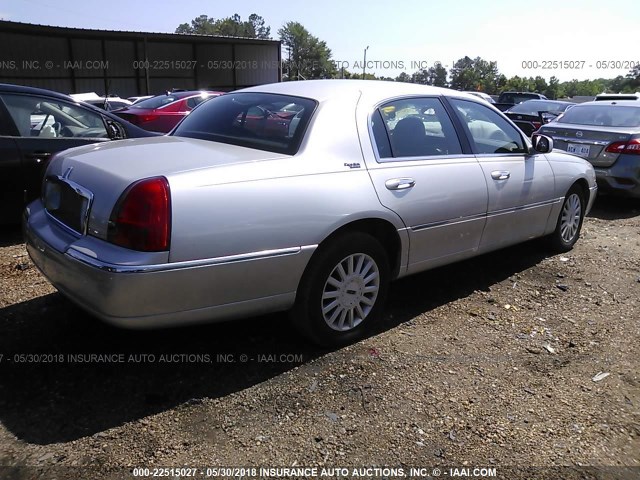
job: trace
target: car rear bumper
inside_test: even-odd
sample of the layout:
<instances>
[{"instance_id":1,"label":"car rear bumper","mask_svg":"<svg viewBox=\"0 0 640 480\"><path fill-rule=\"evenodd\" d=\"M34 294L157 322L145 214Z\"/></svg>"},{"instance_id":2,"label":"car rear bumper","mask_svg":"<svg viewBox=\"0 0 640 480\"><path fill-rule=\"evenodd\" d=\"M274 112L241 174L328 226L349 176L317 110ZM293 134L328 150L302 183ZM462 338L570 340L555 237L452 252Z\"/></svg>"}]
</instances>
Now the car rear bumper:
<instances>
[{"instance_id":1,"label":"car rear bumper","mask_svg":"<svg viewBox=\"0 0 640 480\"><path fill-rule=\"evenodd\" d=\"M28 253L38 268L58 290L86 311L109 323L128 328L151 328L221 320L289 309L294 302L297 284L316 246L292 248L195 261L145 265L116 265L99 260L91 250L74 248L74 241L78 240L48 217L37 201L28 207L23 220L23 231ZM91 239L98 243L103 240Z\"/></svg>"},{"instance_id":2,"label":"car rear bumper","mask_svg":"<svg viewBox=\"0 0 640 480\"><path fill-rule=\"evenodd\" d=\"M613 166L607 168L599 167L594 167L596 175L596 180L602 192L606 192L618 195L640 198L640 156L636 155L621 154L616 161Z\"/></svg>"},{"instance_id":3,"label":"car rear bumper","mask_svg":"<svg viewBox=\"0 0 640 480\"><path fill-rule=\"evenodd\" d=\"M598 190L598 186L596 185L594 186L589 188L590 192L590 194L586 210L585 211L585 216L588 215L592 208L595 202L597 195Z\"/></svg>"}]
</instances>

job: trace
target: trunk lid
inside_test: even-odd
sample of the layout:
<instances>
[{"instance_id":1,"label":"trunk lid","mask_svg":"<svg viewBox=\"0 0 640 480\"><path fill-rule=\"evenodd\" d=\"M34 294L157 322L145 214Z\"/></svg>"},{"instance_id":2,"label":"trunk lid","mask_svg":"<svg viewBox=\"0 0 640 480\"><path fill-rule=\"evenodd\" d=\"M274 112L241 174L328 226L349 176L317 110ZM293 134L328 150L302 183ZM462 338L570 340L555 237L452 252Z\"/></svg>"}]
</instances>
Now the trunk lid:
<instances>
[{"instance_id":1,"label":"trunk lid","mask_svg":"<svg viewBox=\"0 0 640 480\"><path fill-rule=\"evenodd\" d=\"M577 125L564 124L553 121L553 123L542 126L539 133L549 136L554 139L554 147L582 157L597 167L609 167L615 163L619 154L604 151L611 143L630 140L632 135L637 129L633 128Z\"/></svg>"},{"instance_id":2,"label":"trunk lid","mask_svg":"<svg viewBox=\"0 0 640 480\"><path fill-rule=\"evenodd\" d=\"M71 149L53 158L47 170L48 182L52 187L45 187L45 205L51 214L68 227L80 234L86 233L106 239L109 218L116 203L125 189L135 182L143 179L160 176L171 178L188 171L219 169L224 181L243 180L234 177L234 173L225 168L230 166L287 157L287 156L254 149L182 137L161 136L157 137L127 140L85 146ZM86 218L84 225L78 218ZM50 194L47 202L47 190Z\"/></svg>"}]
</instances>

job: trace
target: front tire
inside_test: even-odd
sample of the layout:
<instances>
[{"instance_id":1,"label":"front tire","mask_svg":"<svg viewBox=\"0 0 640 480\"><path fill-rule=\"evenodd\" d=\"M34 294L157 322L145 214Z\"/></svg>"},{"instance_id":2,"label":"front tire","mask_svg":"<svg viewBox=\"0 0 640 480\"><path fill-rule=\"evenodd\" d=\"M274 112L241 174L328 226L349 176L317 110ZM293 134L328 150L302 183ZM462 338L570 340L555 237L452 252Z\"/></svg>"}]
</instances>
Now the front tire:
<instances>
[{"instance_id":1,"label":"front tire","mask_svg":"<svg viewBox=\"0 0 640 480\"><path fill-rule=\"evenodd\" d=\"M330 347L343 345L361 338L373 325L381 315L388 290L390 275L387 254L379 242L370 235L359 232L349 232L332 239L314 255L301 281L292 313L292 320L296 328L311 341L321 346Z\"/></svg>"},{"instance_id":2,"label":"front tire","mask_svg":"<svg viewBox=\"0 0 640 480\"><path fill-rule=\"evenodd\" d=\"M555 231L549 236L550 245L553 250L560 252L566 252L572 249L579 237L585 213L585 202L583 190L577 185L573 185L568 192L564 199L561 211L559 215Z\"/></svg>"}]
</instances>

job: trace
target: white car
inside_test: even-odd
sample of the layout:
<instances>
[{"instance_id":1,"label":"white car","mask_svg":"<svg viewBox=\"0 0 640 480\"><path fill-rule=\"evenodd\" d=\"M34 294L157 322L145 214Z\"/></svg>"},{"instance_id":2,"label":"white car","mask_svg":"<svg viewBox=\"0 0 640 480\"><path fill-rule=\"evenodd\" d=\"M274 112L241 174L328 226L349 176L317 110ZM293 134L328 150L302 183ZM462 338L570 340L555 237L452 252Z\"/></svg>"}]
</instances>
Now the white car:
<instances>
[{"instance_id":1,"label":"white car","mask_svg":"<svg viewBox=\"0 0 640 480\"><path fill-rule=\"evenodd\" d=\"M578 240L583 219L593 202L597 191L594 168L584 159L554 150L551 138L539 136L530 141L507 117L475 96L440 88L396 82L344 80L317 80L262 85L222 95L198 105L169 135L71 149L55 157L48 166L42 198L28 205L24 226L28 251L37 266L61 292L98 317L121 326L142 328L229 319L291 309L293 324L316 343L334 345L349 342L366 333L382 312L389 281L538 237L548 236L556 250L568 251Z\"/></svg>"},{"instance_id":2,"label":"white car","mask_svg":"<svg viewBox=\"0 0 640 480\"><path fill-rule=\"evenodd\" d=\"M106 111L112 111L127 107L133 103L130 100L121 98L117 96L108 96L106 97L97 95L94 91L87 93L73 94L69 95L75 100L85 102Z\"/></svg>"},{"instance_id":3,"label":"white car","mask_svg":"<svg viewBox=\"0 0 640 480\"><path fill-rule=\"evenodd\" d=\"M467 91L464 93L468 93L476 96L492 104L497 102L489 95L483 92L475 91Z\"/></svg>"}]
</instances>

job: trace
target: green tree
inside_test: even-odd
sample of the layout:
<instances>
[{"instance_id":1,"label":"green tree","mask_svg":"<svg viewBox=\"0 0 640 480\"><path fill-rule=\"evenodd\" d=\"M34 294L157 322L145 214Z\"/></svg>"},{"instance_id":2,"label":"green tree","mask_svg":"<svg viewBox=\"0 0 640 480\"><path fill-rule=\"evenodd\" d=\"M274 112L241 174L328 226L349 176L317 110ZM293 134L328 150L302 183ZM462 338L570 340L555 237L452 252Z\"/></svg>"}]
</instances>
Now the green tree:
<instances>
[{"instance_id":1,"label":"green tree","mask_svg":"<svg viewBox=\"0 0 640 480\"><path fill-rule=\"evenodd\" d=\"M176 29L176 33L213 35L224 36L234 36L248 38L270 39L270 27L265 25L265 20L260 16L256 14L251 14L247 20L243 21L239 14L234 14L233 16L221 19L217 19L203 15L198 16L189 23L182 23Z\"/></svg>"},{"instance_id":2,"label":"green tree","mask_svg":"<svg viewBox=\"0 0 640 480\"><path fill-rule=\"evenodd\" d=\"M533 82L534 84L534 91L539 93L543 93L548 88L548 84L544 78L540 76L536 76Z\"/></svg>"},{"instance_id":3,"label":"green tree","mask_svg":"<svg viewBox=\"0 0 640 480\"><path fill-rule=\"evenodd\" d=\"M504 91L529 91L529 79L522 77L516 76L509 78L504 86Z\"/></svg>"},{"instance_id":4,"label":"green tree","mask_svg":"<svg viewBox=\"0 0 640 480\"><path fill-rule=\"evenodd\" d=\"M417 71L412 74L409 81L415 83L443 87L447 87L447 70L441 64L437 64L433 67Z\"/></svg>"},{"instance_id":5,"label":"green tree","mask_svg":"<svg viewBox=\"0 0 640 480\"><path fill-rule=\"evenodd\" d=\"M627 74L626 78L629 80L627 87L629 92L635 92L640 90L640 62Z\"/></svg>"},{"instance_id":6,"label":"green tree","mask_svg":"<svg viewBox=\"0 0 640 480\"><path fill-rule=\"evenodd\" d=\"M406 72L402 72L396 77L395 81L398 82L400 82L411 83L412 79L412 77L408 74Z\"/></svg>"},{"instance_id":7,"label":"green tree","mask_svg":"<svg viewBox=\"0 0 640 480\"><path fill-rule=\"evenodd\" d=\"M560 83L556 76L552 76L549 81L547 86L543 93L547 98L551 99L555 99L560 98Z\"/></svg>"},{"instance_id":8,"label":"green tree","mask_svg":"<svg viewBox=\"0 0 640 480\"><path fill-rule=\"evenodd\" d=\"M477 75L474 69L474 62L470 57L466 56L455 62L450 71L451 80L450 82L451 88L459 90L476 90L476 88L478 81Z\"/></svg>"},{"instance_id":9,"label":"green tree","mask_svg":"<svg viewBox=\"0 0 640 480\"><path fill-rule=\"evenodd\" d=\"M439 63L429 68L427 72L427 84L440 87L447 87L448 85L447 79L448 73L446 68Z\"/></svg>"},{"instance_id":10,"label":"green tree","mask_svg":"<svg viewBox=\"0 0 640 480\"><path fill-rule=\"evenodd\" d=\"M421 84L425 85L428 84L428 71L427 69L423 69L415 72L411 75L411 79L410 82L413 83Z\"/></svg>"},{"instance_id":11,"label":"green tree","mask_svg":"<svg viewBox=\"0 0 640 480\"><path fill-rule=\"evenodd\" d=\"M614 93L623 92L629 84L630 79L620 75L609 81L607 88L607 90Z\"/></svg>"},{"instance_id":12,"label":"green tree","mask_svg":"<svg viewBox=\"0 0 640 480\"><path fill-rule=\"evenodd\" d=\"M200 15L192 20L190 24L188 23L182 23L176 28L175 33L190 34L202 34L213 35L214 33L215 19L206 15Z\"/></svg>"},{"instance_id":13,"label":"green tree","mask_svg":"<svg viewBox=\"0 0 640 480\"><path fill-rule=\"evenodd\" d=\"M483 91L490 94L498 92L499 73L496 61L487 61L479 57L472 59L466 55L454 63L450 71L450 75L451 79L450 84L451 88L462 90Z\"/></svg>"},{"instance_id":14,"label":"green tree","mask_svg":"<svg viewBox=\"0 0 640 480\"><path fill-rule=\"evenodd\" d=\"M563 82L563 86L565 94L565 96L570 98L574 96L578 95L578 80L575 79L567 82Z\"/></svg>"},{"instance_id":15,"label":"green tree","mask_svg":"<svg viewBox=\"0 0 640 480\"><path fill-rule=\"evenodd\" d=\"M312 35L303 25L298 22L289 21L277 31L283 45L288 50L284 62L285 80L328 78L336 77L337 72L335 63L331 61L331 51L325 42Z\"/></svg>"}]
</instances>

